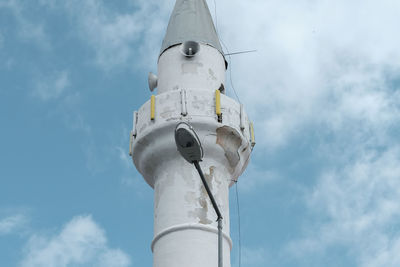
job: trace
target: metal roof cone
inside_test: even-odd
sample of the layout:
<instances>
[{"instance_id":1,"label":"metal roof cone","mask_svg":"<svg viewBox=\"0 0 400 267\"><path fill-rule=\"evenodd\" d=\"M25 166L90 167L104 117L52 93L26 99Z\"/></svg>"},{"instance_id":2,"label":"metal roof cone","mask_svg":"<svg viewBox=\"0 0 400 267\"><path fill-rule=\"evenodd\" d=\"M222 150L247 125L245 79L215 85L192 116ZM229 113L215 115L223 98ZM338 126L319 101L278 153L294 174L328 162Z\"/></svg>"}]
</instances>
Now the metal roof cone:
<instances>
[{"instance_id":1,"label":"metal roof cone","mask_svg":"<svg viewBox=\"0 0 400 267\"><path fill-rule=\"evenodd\" d=\"M164 39L160 53L160 55L166 50L171 47L182 43L186 41L194 41L212 46L218 50L223 56L224 54L208 7L208 6L205 0L177 0L169 22L166 35Z\"/></svg>"}]
</instances>

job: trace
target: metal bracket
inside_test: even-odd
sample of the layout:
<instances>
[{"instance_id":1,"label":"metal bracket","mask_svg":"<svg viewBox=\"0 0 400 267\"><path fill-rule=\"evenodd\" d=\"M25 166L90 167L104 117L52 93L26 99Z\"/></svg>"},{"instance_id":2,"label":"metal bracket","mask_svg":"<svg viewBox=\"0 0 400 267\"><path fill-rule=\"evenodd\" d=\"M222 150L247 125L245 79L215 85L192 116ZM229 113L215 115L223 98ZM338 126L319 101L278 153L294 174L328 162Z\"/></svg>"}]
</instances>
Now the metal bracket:
<instances>
[{"instance_id":1,"label":"metal bracket","mask_svg":"<svg viewBox=\"0 0 400 267\"><path fill-rule=\"evenodd\" d=\"M183 89L180 91L181 97L181 115L183 116L187 116L188 112L187 111L187 100L186 91L187 90Z\"/></svg>"},{"instance_id":2,"label":"metal bracket","mask_svg":"<svg viewBox=\"0 0 400 267\"><path fill-rule=\"evenodd\" d=\"M245 128L244 117L244 108L243 104L240 104L240 128L242 132Z\"/></svg>"},{"instance_id":3,"label":"metal bracket","mask_svg":"<svg viewBox=\"0 0 400 267\"><path fill-rule=\"evenodd\" d=\"M138 112L136 111L134 111L133 116L133 127L132 134L136 139L137 133L137 126L138 116Z\"/></svg>"},{"instance_id":4,"label":"metal bracket","mask_svg":"<svg viewBox=\"0 0 400 267\"><path fill-rule=\"evenodd\" d=\"M132 156L133 154L133 142L137 135L137 128L138 112L136 111L134 111L133 116L133 127L131 132L130 133L129 150L129 155Z\"/></svg>"}]
</instances>

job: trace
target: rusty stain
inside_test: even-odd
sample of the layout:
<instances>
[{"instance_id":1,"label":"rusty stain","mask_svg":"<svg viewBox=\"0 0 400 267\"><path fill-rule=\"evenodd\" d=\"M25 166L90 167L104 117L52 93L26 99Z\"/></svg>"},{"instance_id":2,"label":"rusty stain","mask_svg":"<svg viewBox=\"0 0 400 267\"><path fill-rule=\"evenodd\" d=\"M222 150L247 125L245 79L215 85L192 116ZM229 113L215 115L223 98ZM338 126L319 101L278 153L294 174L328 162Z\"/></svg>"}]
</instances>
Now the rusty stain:
<instances>
[{"instance_id":1,"label":"rusty stain","mask_svg":"<svg viewBox=\"0 0 400 267\"><path fill-rule=\"evenodd\" d=\"M233 172L240 160L240 155L238 151L242 143L242 140L240 136L231 128L227 126L222 126L224 127L221 127L216 130L217 134L217 138L216 143L222 147L225 153L225 156L231 168L231 172Z\"/></svg>"}]
</instances>

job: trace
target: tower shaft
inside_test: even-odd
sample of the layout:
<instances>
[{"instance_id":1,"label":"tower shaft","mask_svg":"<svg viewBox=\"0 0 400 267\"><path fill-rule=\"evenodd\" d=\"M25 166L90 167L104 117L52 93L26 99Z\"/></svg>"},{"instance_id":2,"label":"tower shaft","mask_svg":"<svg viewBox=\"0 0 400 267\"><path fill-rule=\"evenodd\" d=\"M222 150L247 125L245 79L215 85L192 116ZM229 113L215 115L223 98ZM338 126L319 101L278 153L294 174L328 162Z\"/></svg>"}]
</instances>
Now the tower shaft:
<instances>
[{"instance_id":1,"label":"tower shaft","mask_svg":"<svg viewBox=\"0 0 400 267\"><path fill-rule=\"evenodd\" d=\"M198 174L194 166L183 159L177 151L174 138L174 131L177 124L183 121L190 123L197 132L204 151L204 158L200 164L223 217L223 245L224 267L230 267L230 251L233 245L229 235L229 188L246 168L252 149L252 134L249 120L241 105L221 92L225 82L225 61L205 0L177 0L158 61L158 92L136 112L131 147L134 164L146 181L154 190L154 237L151 245L154 261L154 267L200 267L217 266L217 217ZM199 48L194 55L185 56L183 52L185 40L199 43ZM183 26L177 22L189 22Z\"/></svg>"}]
</instances>

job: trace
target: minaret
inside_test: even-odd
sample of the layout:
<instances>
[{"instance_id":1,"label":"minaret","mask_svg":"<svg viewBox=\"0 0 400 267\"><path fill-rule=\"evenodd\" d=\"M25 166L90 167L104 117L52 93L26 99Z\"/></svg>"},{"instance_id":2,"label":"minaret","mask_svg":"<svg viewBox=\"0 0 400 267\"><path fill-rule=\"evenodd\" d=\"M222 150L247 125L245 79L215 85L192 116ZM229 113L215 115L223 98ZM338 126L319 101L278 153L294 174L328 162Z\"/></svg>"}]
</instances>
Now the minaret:
<instances>
[{"instance_id":1,"label":"minaret","mask_svg":"<svg viewBox=\"0 0 400 267\"><path fill-rule=\"evenodd\" d=\"M179 122L186 122L193 126L202 144L204 157L200 164L223 217L223 257L224 267L230 267L230 254L232 243L229 232L229 188L238 178L247 166L254 143L253 127L241 105L225 95L225 83L226 61L207 5L205 0L177 0L168 27L162 46L158 62L158 78L153 74L149 75L149 84L151 91L157 86L157 94L152 96L134 115L133 129L131 135L130 151L135 165L146 181L154 190L154 237L151 245L154 267L217 267L217 217L197 172L193 165L184 160L178 152L174 141L174 129Z\"/></svg>"}]
</instances>

